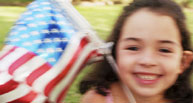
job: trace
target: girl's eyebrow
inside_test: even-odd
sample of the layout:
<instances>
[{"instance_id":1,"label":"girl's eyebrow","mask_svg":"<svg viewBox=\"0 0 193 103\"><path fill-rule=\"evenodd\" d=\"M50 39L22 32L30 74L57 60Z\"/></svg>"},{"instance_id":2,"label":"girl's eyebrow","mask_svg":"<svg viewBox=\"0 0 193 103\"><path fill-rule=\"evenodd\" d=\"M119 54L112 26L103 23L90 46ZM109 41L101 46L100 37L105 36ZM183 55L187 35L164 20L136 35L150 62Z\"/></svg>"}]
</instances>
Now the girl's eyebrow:
<instances>
[{"instance_id":1,"label":"girl's eyebrow","mask_svg":"<svg viewBox=\"0 0 193 103\"><path fill-rule=\"evenodd\" d=\"M169 44L173 45L180 46L179 44L171 40L159 40L159 43L162 44ZM142 41L140 38L130 37L126 38L124 38L123 41L134 41L138 42Z\"/></svg>"},{"instance_id":2,"label":"girl's eyebrow","mask_svg":"<svg viewBox=\"0 0 193 103\"><path fill-rule=\"evenodd\" d=\"M123 41L131 41L129 40L134 41L142 41L138 38L130 37L126 38L125 37Z\"/></svg>"},{"instance_id":3,"label":"girl's eyebrow","mask_svg":"<svg viewBox=\"0 0 193 103\"><path fill-rule=\"evenodd\" d=\"M160 40L159 43L164 44L169 44L179 46L179 44L173 41L169 40Z\"/></svg>"}]
</instances>

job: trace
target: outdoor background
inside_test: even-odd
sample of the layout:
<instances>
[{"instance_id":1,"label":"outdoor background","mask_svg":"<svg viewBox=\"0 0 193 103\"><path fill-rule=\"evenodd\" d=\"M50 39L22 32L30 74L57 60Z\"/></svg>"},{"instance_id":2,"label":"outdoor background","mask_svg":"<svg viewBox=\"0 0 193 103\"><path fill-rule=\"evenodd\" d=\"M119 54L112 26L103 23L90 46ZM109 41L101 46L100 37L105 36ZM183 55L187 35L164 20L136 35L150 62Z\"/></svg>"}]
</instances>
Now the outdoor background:
<instances>
[{"instance_id":1,"label":"outdoor background","mask_svg":"<svg viewBox=\"0 0 193 103\"><path fill-rule=\"evenodd\" d=\"M98 34L100 38L105 40L106 38L109 34L110 33L115 21L120 13L122 9L122 7L132 1L133 0L76 0L72 1L75 6L76 9L88 20L94 29ZM29 3L33 1L34 0L0 0L0 48L2 48L4 43L4 40L8 34L9 31L15 21L19 18L20 14L26 10L26 8L25 8ZM87 66L80 74L75 81L71 87L65 100L65 103L78 103L79 100L81 96L78 90L78 84L81 79L88 71L92 69L92 66ZM193 0L174 0L181 5L187 17L187 21L188 27L192 34L193 34Z\"/></svg>"}]
</instances>

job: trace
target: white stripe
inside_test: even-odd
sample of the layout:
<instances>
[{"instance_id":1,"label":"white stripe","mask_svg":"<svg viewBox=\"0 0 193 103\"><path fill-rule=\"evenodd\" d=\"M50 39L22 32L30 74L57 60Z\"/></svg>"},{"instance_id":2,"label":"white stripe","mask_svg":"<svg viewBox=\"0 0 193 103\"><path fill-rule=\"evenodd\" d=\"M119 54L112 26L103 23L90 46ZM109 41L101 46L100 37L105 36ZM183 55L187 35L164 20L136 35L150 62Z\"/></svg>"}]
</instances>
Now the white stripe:
<instances>
[{"instance_id":1,"label":"white stripe","mask_svg":"<svg viewBox=\"0 0 193 103\"><path fill-rule=\"evenodd\" d=\"M60 59L55 66L48 71L44 74L40 76L37 80L34 81L33 86L35 90L39 92L43 92L45 87L46 87L47 84L61 73L64 67L66 67L66 66L73 56L79 46L80 42L81 39L80 38L81 38L83 38L83 36L79 35L74 35L71 39L65 50ZM79 36L81 37L79 38L79 37L77 36Z\"/></svg>"},{"instance_id":2,"label":"white stripe","mask_svg":"<svg viewBox=\"0 0 193 103\"><path fill-rule=\"evenodd\" d=\"M11 80L12 78L12 77L6 70L5 72L1 72L0 75L0 85L2 85Z\"/></svg>"},{"instance_id":3,"label":"white stripe","mask_svg":"<svg viewBox=\"0 0 193 103\"><path fill-rule=\"evenodd\" d=\"M18 87L10 92L0 95L0 103L5 103L15 100L24 96L30 92L31 88L28 86L24 84L20 84L19 87Z\"/></svg>"},{"instance_id":4,"label":"white stripe","mask_svg":"<svg viewBox=\"0 0 193 103\"><path fill-rule=\"evenodd\" d=\"M8 69L12 64L13 63L22 56L27 53L27 50L26 49L18 48L16 50L8 55L0 61L0 63L1 71L5 71L8 70Z\"/></svg>"},{"instance_id":5,"label":"white stripe","mask_svg":"<svg viewBox=\"0 0 193 103\"><path fill-rule=\"evenodd\" d=\"M0 52L0 57L1 57L7 53L7 52L13 48L13 46L11 45L5 45L1 51Z\"/></svg>"},{"instance_id":6,"label":"white stripe","mask_svg":"<svg viewBox=\"0 0 193 103\"><path fill-rule=\"evenodd\" d=\"M35 70L37 69L45 63L47 62L41 58L37 56L35 56L35 57L31 59L17 69L16 70L13 75L14 76L14 80L16 81L20 81L19 82L25 81L26 77L28 77L30 74L31 73Z\"/></svg>"},{"instance_id":7,"label":"white stripe","mask_svg":"<svg viewBox=\"0 0 193 103\"><path fill-rule=\"evenodd\" d=\"M79 56L77 60L71 69L68 73L66 77L58 84L57 85L53 90L51 93L51 95L49 97L51 101L56 101L58 96L59 96L62 91L61 91L62 89L67 87L67 86L72 80L75 75L79 69L80 67L81 66L88 55L93 49L91 49L95 46L91 44L88 44L84 49L81 54L80 57Z\"/></svg>"},{"instance_id":8,"label":"white stripe","mask_svg":"<svg viewBox=\"0 0 193 103\"><path fill-rule=\"evenodd\" d=\"M47 98L46 96L42 94L38 94L38 96L31 102L29 103L45 103L45 102Z\"/></svg>"}]
</instances>

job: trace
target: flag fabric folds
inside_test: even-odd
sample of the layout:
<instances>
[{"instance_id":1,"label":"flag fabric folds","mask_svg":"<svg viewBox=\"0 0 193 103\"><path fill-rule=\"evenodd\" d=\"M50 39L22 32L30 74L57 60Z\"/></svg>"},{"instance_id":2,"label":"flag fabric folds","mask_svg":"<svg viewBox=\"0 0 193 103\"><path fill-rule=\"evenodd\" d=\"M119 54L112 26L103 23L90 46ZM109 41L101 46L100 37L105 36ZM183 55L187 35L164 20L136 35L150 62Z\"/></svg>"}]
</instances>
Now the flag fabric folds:
<instances>
[{"instance_id":1,"label":"flag fabric folds","mask_svg":"<svg viewBox=\"0 0 193 103\"><path fill-rule=\"evenodd\" d=\"M97 48L103 44L95 35L89 27L85 21L85 24L80 14L78 14L70 3L68 2L56 0L36 0L27 6L27 11L22 14L20 18L15 24L12 28L6 40L5 45L0 54L0 103L60 103L63 101L66 94L70 86L74 79L88 61L89 60L96 57L100 55L100 54ZM61 4L64 4L62 8L61 9Z\"/></svg>"}]
</instances>

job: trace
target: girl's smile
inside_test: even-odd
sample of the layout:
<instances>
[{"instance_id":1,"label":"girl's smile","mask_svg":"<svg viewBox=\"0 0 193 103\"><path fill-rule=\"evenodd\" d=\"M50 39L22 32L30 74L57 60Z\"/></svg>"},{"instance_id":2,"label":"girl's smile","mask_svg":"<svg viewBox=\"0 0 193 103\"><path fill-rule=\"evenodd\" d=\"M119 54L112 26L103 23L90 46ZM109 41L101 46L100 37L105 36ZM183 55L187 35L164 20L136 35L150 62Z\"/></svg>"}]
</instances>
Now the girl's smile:
<instances>
[{"instance_id":1,"label":"girl's smile","mask_svg":"<svg viewBox=\"0 0 193 103\"><path fill-rule=\"evenodd\" d=\"M150 73L138 72L135 73L133 73L133 75L136 80L139 84L146 85L152 85L157 82L159 81L159 79L163 76L159 74Z\"/></svg>"}]
</instances>

